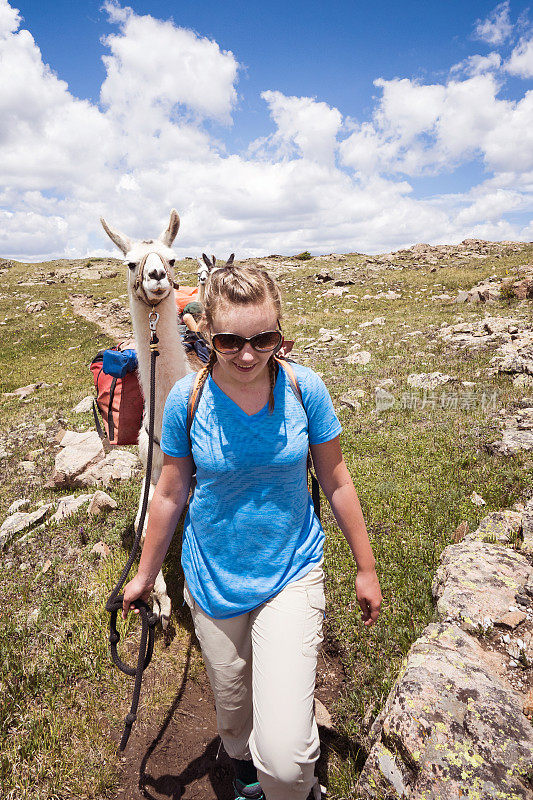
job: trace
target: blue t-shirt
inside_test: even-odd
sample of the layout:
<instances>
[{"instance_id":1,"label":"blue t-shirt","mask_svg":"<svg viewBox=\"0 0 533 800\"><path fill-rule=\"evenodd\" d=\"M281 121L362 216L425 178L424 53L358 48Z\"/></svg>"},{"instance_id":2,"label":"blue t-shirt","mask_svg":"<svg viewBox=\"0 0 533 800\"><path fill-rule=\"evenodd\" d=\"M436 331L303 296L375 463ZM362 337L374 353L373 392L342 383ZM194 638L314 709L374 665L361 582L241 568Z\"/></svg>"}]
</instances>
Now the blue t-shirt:
<instances>
[{"instance_id":1,"label":"blue t-shirt","mask_svg":"<svg viewBox=\"0 0 533 800\"><path fill-rule=\"evenodd\" d=\"M329 394L321 378L309 368L293 363L306 411L295 396L284 368L279 368L274 391L274 411L269 414L268 403L256 414L248 415L218 387L210 374L207 379L191 427L192 454L197 468L197 484L185 519L182 552L182 566L192 596L206 613L220 620L248 612L275 595L287 584L305 575L323 556L324 531L314 512L312 500L308 491L306 462L309 444L319 444L335 438L341 431ZM175 384L168 395L163 416L161 448L168 456L183 457L190 453L187 431L187 402L194 375L187 375Z\"/></svg>"}]
</instances>

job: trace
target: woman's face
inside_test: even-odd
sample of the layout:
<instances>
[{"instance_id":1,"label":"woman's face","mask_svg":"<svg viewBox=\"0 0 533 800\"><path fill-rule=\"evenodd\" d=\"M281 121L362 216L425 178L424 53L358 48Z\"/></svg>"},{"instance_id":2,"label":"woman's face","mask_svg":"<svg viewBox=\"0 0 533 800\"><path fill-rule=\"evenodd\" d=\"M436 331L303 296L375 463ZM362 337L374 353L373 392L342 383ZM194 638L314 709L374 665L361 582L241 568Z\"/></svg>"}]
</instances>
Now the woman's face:
<instances>
[{"instance_id":1,"label":"woman's face","mask_svg":"<svg viewBox=\"0 0 533 800\"><path fill-rule=\"evenodd\" d=\"M269 299L262 303L245 305L221 304L213 320L211 334L226 332L235 334L248 338L265 331L277 330L278 320L275 308ZM231 355L225 355L217 352L217 361L222 375L229 381L243 385L254 384L257 379L263 380L265 371L272 352L258 352L247 342L238 353Z\"/></svg>"}]
</instances>

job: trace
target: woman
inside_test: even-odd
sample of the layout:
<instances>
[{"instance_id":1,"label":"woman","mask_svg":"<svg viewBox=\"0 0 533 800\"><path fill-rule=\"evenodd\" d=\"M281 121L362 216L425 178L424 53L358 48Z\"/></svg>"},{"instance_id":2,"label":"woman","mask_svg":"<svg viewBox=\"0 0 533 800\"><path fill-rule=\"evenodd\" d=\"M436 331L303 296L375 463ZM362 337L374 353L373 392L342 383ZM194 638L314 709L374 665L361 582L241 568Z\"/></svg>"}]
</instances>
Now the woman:
<instances>
[{"instance_id":1,"label":"woman","mask_svg":"<svg viewBox=\"0 0 533 800\"><path fill-rule=\"evenodd\" d=\"M309 445L320 484L357 562L356 592L366 626L375 623L381 606L381 591L358 497L342 457L339 442L340 425L324 382L309 368L293 364L304 405L297 398L286 373L273 358L282 343L280 290L269 275L256 267L216 269L209 278L204 299L206 334L212 346L211 358L202 375L203 389L188 437L187 406L193 375L184 377L171 389L165 406L161 446L165 454L163 470L151 504L147 532L137 574L124 589L123 619L137 597L147 601L188 496L193 470L196 464L197 482L184 525L182 561L185 576L184 597L189 606L215 698L218 729L225 748L234 765L236 797L259 800L305 800L315 782L314 765L320 754L318 732L313 712L316 666L324 616L323 533L307 489L306 461Z\"/></svg>"}]
</instances>

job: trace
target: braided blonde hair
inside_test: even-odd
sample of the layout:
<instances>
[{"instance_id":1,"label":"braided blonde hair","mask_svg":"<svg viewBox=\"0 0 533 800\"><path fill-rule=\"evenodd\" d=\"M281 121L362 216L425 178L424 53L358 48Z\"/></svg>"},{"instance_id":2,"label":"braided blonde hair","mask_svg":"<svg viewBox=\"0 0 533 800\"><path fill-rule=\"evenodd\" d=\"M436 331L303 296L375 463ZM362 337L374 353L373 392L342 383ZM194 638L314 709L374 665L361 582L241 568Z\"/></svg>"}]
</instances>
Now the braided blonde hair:
<instances>
[{"instance_id":1,"label":"braided blonde hair","mask_svg":"<svg viewBox=\"0 0 533 800\"><path fill-rule=\"evenodd\" d=\"M274 279L264 269L251 265L239 267L232 264L213 270L210 274L205 286L203 303L204 309L204 317L200 326L204 333L206 328L211 328L216 314L221 305L226 304L249 305L260 304L266 300L271 302L275 310L278 321L282 318L281 291ZM276 378L276 366L273 354L268 361L269 380L270 384L269 407L271 413L274 408L274 389ZM208 364L203 368L199 386L202 386L217 360L216 353L213 348Z\"/></svg>"}]
</instances>

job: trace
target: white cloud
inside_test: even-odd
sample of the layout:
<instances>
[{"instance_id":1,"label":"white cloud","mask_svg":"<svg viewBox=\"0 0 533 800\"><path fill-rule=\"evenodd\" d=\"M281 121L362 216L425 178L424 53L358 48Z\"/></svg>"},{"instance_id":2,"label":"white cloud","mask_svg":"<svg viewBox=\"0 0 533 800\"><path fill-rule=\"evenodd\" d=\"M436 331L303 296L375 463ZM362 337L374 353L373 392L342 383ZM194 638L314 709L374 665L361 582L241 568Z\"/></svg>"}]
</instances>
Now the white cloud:
<instances>
[{"instance_id":1,"label":"white cloud","mask_svg":"<svg viewBox=\"0 0 533 800\"><path fill-rule=\"evenodd\" d=\"M495 52L491 52L486 56L482 56L477 54L468 57L464 60L452 66L449 73L454 74L461 73L469 76L475 76L493 70L499 69L501 65L501 57L499 53Z\"/></svg>"},{"instance_id":2,"label":"white cloud","mask_svg":"<svg viewBox=\"0 0 533 800\"><path fill-rule=\"evenodd\" d=\"M129 235L143 237L160 231L171 206L178 208L183 223L175 246L179 255L192 255L207 249L223 256L235 251L240 256L274 252L386 251L421 241L458 241L470 235L516 238L526 227L505 221L506 213L526 210L533 193L533 92L514 102L499 99L496 54L467 58L452 81L424 85L408 79L375 80L381 93L371 118L357 123L344 119L339 109L310 97L289 97L272 87L262 95L276 129L252 143L246 156L229 152L212 136L213 125L230 123L236 104L237 58L205 37L108 0L104 8L117 31L103 41L108 48L100 106L72 96L68 86L44 62L32 35L20 27L20 14L4 0L0 0L0 158L4 183L0 191L1 226L0 255L34 260L61 255L72 257L113 251L98 223L101 215ZM448 172L473 158L483 159L488 179L467 193L417 198L407 178Z\"/></svg>"},{"instance_id":3,"label":"white cloud","mask_svg":"<svg viewBox=\"0 0 533 800\"><path fill-rule=\"evenodd\" d=\"M231 122L231 111L236 101L235 83L238 65L232 53L220 50L218 44L189 30L177 27L170 21L162 21L147 15L139 16L129 8L122 8L115 2L106 2L105 7L111 20L119 24L120 33L105 37L104 41L112 54L103 58L108 73L101 89L101 101L115 116L123 115L123 121L133 121L138 125L144 118L153 131L163 120L171 117L181 103L191 112L201 118L213 118L226 123Z\"/></svg>"},{"instance_id":4,"label":"white cloud","mask_svg":"<svg viewBox=\"0 0 533 800\"><path fill-rule=\"evenodd\" d=\"M384 92L371 122L356 126L354 132L340 144L340 150L344 163L360 173L369 174L376 170L386 173L402 173L413 176L446 172L473 158L482 157L487 168L502 171L514 171L520 173L533 167L533 93L529 92L519 101L507 101L498 99L499 83L490 72L461 81L451 80L445 85L422 86L409 80L374 81Z\"/></svg>"},{"instance_id":5,"label":"white cloud","mask_svg":"<svg viewBox=\"0 0 533 800\"><path fill-rule=\"evenodd\" d=\"M478 224L480 219L486 220L490 224L498 223L505 213L519 209L522 205L523 201L521 194L518 192L501 189L490 192L484 192L479 194L470 205L463 209L458 213L455 222L459 225Z\"/></svg>"},{"instance_id":6,"label":"white cloud","mask_svg":"<svg viewBox=\"0 0 533 800\"><path fill-rule=\"evenodd\" d=\"M39 214L29 211L15 213L6 211L0 211L0 252L8 252L12 251L24 253L29 257L36 256L48 251L50 247L61 253L65 250L68 243L68 225L62 217Z\"/></svg>"},{"instance_id":7,"label":"white cloud","mask_svg":"<svg viewBox=\"0 0 533 800\"><path fill-rule=\"evenodd\" d=\"M524 78L533 78L533 38L527 39L523 38L512 52L510 57L504 66L505 70L511 74Z\"/></svg>"},{"instance_id":8,"label":"white cloud","mask_svg":"<svg viewBox=\"0 0 533 800\"><path fill-rule=\"evenodd\" d=\"M496 6L486 19L477 21L475 32L476 37L493 45L500 45L512 35L513 26L510 20L510 4L509 0L505 1Z\"/></svg>"},{"instance_id":9,"label":"white cloud","mask_svg":"<svg viewBox=\"0 0 533 800\"><path fill-rule=\"evenodd\" d=\"M6 36L18 29L20 22L20 14L18 10L10 6L7 0L0 0L0 37Z\"/></svg>"},{"instance_id":10,"label":"white cloud","mask_svg":"<svg viewBox=\"0 0 533 800\"><path fill-rule=\"evenodd\" d=\"M342 124L342 116L338 110L309 97L288 97L277 91L265 91L260 95L268 104L271 115L278 129L269 140L262 140L261 144L273 145L282 157L292 155L296 149L306 159L332 165L337 144L337 136ZM258 151L260 147L252 145L252 151Z\"/></svg>"}]
</instances>

